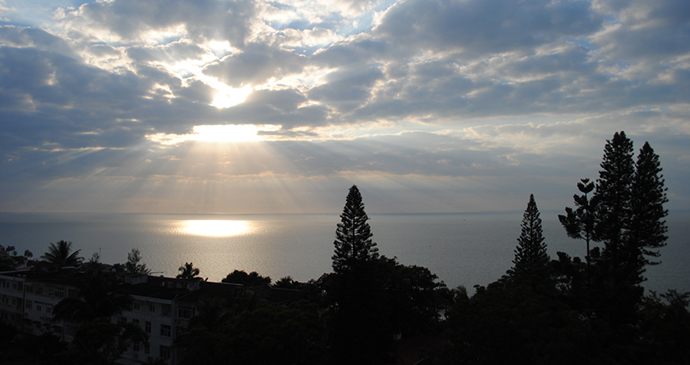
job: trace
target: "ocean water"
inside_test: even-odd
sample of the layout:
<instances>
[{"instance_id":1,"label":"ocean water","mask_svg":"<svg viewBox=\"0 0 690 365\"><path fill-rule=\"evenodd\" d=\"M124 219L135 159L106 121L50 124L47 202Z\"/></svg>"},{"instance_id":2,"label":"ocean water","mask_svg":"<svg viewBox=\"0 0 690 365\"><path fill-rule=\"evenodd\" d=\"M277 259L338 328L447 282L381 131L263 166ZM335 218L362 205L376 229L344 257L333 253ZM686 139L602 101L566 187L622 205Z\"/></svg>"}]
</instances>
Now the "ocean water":
<instances>
[{"instance_id":1,"label":"ocean water","mask_svg":"<svg viewBox=\"0 0 690 365\"><path fill-rule=\"evenodd\" d=\"M212 281L219 281L235 269L258 272L275 280L285 276L301 281L314 279L331 270L331 259L338 215L171 215L149 214L33 214L0 213L0 245L14 245L20 253L28 248L37 258L46 252L50 242L71 241L82 257L89 258L94 253L99 253L103 262L110 263L125 262L131 249L136 248L141 251L144 263L157 275L174 276L185 262L191 262L202 271L200 275ZM475 285L485 285L499 278L511 267L523 212L495 213L419 214L372 214L369 222L381 255L397 258L402 264L426 266L450 287L462 285L470 289ZM650 267L645 275L649 279L644 285L648 290L663 291L671 288L690 292L690 212L672 212L667 218L669 229L668 246L661 250L662 265ZM583 258L585 251L585 242L567 238L557 218L558 212L542 212L544 233L550 256L555 257L558 250Z\"/></svg>"}]
</instances>

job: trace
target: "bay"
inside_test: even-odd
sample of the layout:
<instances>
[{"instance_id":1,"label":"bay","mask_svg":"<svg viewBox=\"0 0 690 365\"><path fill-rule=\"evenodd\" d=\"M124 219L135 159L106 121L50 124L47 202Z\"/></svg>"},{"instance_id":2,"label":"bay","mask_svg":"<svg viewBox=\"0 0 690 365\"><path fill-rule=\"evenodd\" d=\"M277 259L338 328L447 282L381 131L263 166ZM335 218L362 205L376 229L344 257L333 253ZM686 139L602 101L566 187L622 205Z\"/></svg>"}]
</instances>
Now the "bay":
<instances>
[{"instance_id":1,"label":"bay","mask_svg":"<svg viewBox=\"0 0 690 365\"><path fill-rule=\"evenodd\" d=\"M46 251L50 242L67 239L87 259L94 253L99 253L103 262L110 263L125 262L132 247L139 249L147 266L157 275L174 276L186 261L201 269L201 276L211 281L219 281L234 270L256 271L275 280L288 275L299 282L314 279L331 270L334 234L340 216L333 214L252 215L87 214L0 213L0 245L14 245L20 253L29 249L37 258ZM475 285L485 285L499 278L511 267L523 212L494 212L489 213L417 214L371 214L369 222L381 254L398 259L402 264L426 266L450 287L462 285L470 289ZM663 291L671 288L690 292L690 212L671 212L667 218L669 229L668 246L661 250L662 265L649 267L645 276L650 279L643 284L648 290ZM559 250L575 256L584 256L584 242L567 238L557 218L558 212L542 212L543 226L549 253L554 258Z\"/></svg>"}]
</instances>

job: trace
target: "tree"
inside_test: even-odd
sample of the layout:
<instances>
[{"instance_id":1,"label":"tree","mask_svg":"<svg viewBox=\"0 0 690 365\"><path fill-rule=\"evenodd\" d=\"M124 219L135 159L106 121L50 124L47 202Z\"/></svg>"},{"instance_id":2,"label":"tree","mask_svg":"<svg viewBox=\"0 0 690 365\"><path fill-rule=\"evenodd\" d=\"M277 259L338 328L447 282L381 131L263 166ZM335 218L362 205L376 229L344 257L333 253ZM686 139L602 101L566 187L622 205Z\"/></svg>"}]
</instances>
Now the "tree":
<instances>
[{"instance_id":1,"label":"tree","mask_svg":"<svg viewBox=\"0 0 690 365\"><path fill-rule=\"evenodd\" d=\"M140 326L131 322L120 324L110 323L109 318L100 318L83 325L76 331L72 344L74 349L73 357L69 359L70 363L97 364L112 364L129 348L134 344L138 344L147 343L149 336Z\"/></svg>"},{"instance_id":2,"label":"tree","mask_svg":"<svg viewBox=\"0 0 690 365\"><path fill-rule=\"evenodd\" d=\"M243 270L234 270L233 272L228 274L222 281L224 283L228 283L239 284L250 287L255 286L265 286L270 285L271 281L270 277L265 277L254 271L248 274Z\"/></svg>"},{"instance_id":3,"label":"tree","mask_svg":"<svg viewBox=\"0 0 690 365\"><path fill-rule=\"evenodd\" d=\"M625 132L615 133L612 140L607 140L598 180L596 185L595 196L599 201L596 212L597 216L594 233L597 239L603 241L605 246L602 255L615 266L621 263L620 251L623 249L624 239L631 223L631 205L632 189L635 170L633 159L633 145L631 140L626 137Z\"/></svg>"},{"instance_id":4,"label":"tree","mask_svg":"<svg viewBox=\"0 0 690 365\"><path fill-rule=\"evenodd\" d=\"M126 263L124 268L126 273L131 274L146 274L146 275L150 274L151 270L147 268L145 263L140 264L141 259L141 255L139 249L132 248L131 252L128 255L128 259Z\"/></svg>"},{"instance_id":5,"label":"tree","mask_svg":"<svg viewBox=\"0 0 690 365\"><path fill-rule=\"evenodd\" d=\"M26 264L33 255L29 250L25 250L23 256L19 256L15 247L10 245L5 248L3 245L0 245L0 271L11 271L15 269L15 267L22 264Z\"/></svg>"},{"instance_id":6,"label":"tree","mask_svg":"<svg viewBox=\"0 0 690 365\"><path fill-rule=\"evenodd\" d=\"M337 224L336 234L336 238L334 242L335 249L335 253L332 258L334 271L338 272L350 266L356 262L365 261L378 258L378 249L375 243L371 240L372 235L369 224L367 223L368 217L364 209L364 205L362 201L362 197L356 185L353 185L349 190L343 212L340 216L342 222Z\"/></svg>"},{"instance_id":7,"label":"tree","mask_svg":"<svg viewBox=\"0 0 690 365\"><path fill-rule=\"evenodd\" d=\"M517 238L518 244L515 250L514 267L508 272L513 276L522 276L540 274L544 274L548 268L550 259L547 253L547 249L544 240L540 214L533 196L531 193L527 207L524 213L521 225L521 235Z\"/></svg>"},{"instance_id":8,"label":"tree","mask_svg":"<svg viewBox=\"0 0 690 365\"><path fill-rule=\"evenodd\" d=\"M117 282L111 274L101 271L97 271L86 274L76 283L79 290L78 298L69 297L62 300L53 308L53 320L59 320L63 319L78 322L88 322L98 318L109 318L113 315L122 313L123 310L130 309L133 302L133 297L121 289Z\"/></svg>"},{"instance_id":9,"label":"tree","mask_svg":"<svg viewBox=\"0 0 690 365\"><path fill-rule=\"evenodd\" d=\"M57 242L57 244L51 243L48 250L41 258L43 260L60 267L67 266L78 266L82 263L83 259L78 256L81 250L72 251L72 242L62 240Z\"/></svg>"},{"instance_id":10,"label":"tree","mask_svg":"<svg viewBox=\"0 0 690 365\"><path fill-rule=\"evenodd\" d=\"M638 265L654 265L660 263L652 261L644 256L655 258L660 256L658 249L665 246L667 238L666 234L667 228L665 218L669 212L662 205L668 201L666 194L666 190L658 156L646 141L638 156L634 178L632 196L632 219L630 239L638 249L636 253Z\"/></svg>"},{"instance_id":11,"label":"tree","mask_svg":"<svg viewBox=\"0 0 690 365\"><path fill-rule=\"evenodd\" d=\"M586 243L586 258L588 265L590 261L589 257L590 253L590 243L593 239L595 218L594 213L599 199L591 198L587 195L592 192L595 184L586 177L577 183L578 190L584 194L580 195L575 194L573 197L576 207L575 211L569 207L565 207L566 215L559 215L559 220L565 229L568 236L575 239L583 239Z\"/></svg>"},{"instance_id":12,"label":"tree","mask_svg":"<svg viewBox=\"0 0 690 365\"><path fill-rule=\"evenodd\" d=\"M178 279L192 280L197 279L202 279L198 276L200 272L200 269L196 268L193 267L193 263L189 262L191 263L186 263L178 268L179 274L175 277Z\"/></svg>"},{"instance_id":13,"label":"tree","mask_svg":"<svg viewBox=\"0 0 690 365\"><path fill-rule=\"evenodd\" d=\"M205 328L211 331L214 331L221 327L230 317L230 312L223 301L216 297L202 297L197 304L196 309L198 314L189 320L188 329L199 328Z\"/></svg>"}]
</instances>

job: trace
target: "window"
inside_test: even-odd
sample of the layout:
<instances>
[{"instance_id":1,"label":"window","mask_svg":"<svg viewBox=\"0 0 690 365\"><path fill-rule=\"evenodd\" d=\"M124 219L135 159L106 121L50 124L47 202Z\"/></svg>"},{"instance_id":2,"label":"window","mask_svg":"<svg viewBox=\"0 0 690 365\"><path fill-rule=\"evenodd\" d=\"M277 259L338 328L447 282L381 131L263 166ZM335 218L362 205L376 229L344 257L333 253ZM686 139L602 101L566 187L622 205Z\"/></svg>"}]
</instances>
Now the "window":
<instances>
[{"instance_id":1,"label":"window","mask_svg":"<svg viewBox=\"0 0 690 365\"><path fill-rule=\"evenodd\" d=\"M150 345L149 343L145 343L144 346L144 352L145 354L149 354L150 352Z\"/></svg>"},{"instance_id":2,"label":"window","mask_svg":"<svg viewBox=\"0 0 690 365\"><path fill-rule=\"evenodd\" d=\"M12 288L13 290L17 290L18 286L17 287L17 283L12 283Z\"/></svg>"},{"instance_id":3,"label":"window","mask_svg":"<svg viewBox=\"0 0 690 365\"><path fill-rule=\"evenodd\" d=\"M119 317L118 323L121 325L123 325L127 323L127 318L125 317Z\"/></svg>"},{"instance_id":4,"label":"window","mask_svg":"<svg viewBox=\"0 0 690 365\"><path fill-rule=\"evenodd\" d=\"M160 331L160 335L166 337L170 337L171 335L171 326L169 325L161 324Z\"/></svg>"},{"instance_id":5,"label":"window","mask_svg":"<svg viewBox=\"0 0 690 365\"><path fill-rule=\"evenodd\" d=\"M139 319L132 319L132 322L137 325L141 324L140 323Z\"/></svg>"},{"instance_id":6,"label":"window","mask_svg":"<svg viewBox=\"0 0 690 365\"><path fill-rule=\"evenodd\" d=\"M138 343L133 343L133 351L138 352L140 351L140 344Z\"/></svg>"},{"instance_id":7,"label":"window","mask_svg":"<svg viewBox=\"0 0 690 365\"><path fill-rule=\"evenodd\" d=\"M150 303L149 306L149 311L151 312L155 312L156 308L155 304L154 303Z\"/></svg>"},{"instance_id":8,"label":"window","mask_svg":"<svg viewBox=\"0 0 690 365\"><path fill-rule=\"evenodd\" d=\"M57 298L63 298L65 297L65 293L64 289L56 289L54 292L54 296Z\"/></svg>"},{"instance_id":9,"label":"window","mask_svg":"<svg viewBox=\"0 0 690 365\"><path fill-rule=\"evenodd\" d=\"M167 360L170 359L170 347L168 346L161 345L160 347L159 356L163 359Z\"/></svg>"},{"instance_id":10,"label":"window","mask_svg":"<svg viewBox=\"0 0 690 365\"><path fill-rule=\"evenodd\" d=\"M133 309L138 310L140 309L140 302L138 301L134 301L133 305Z\"/></svg>"},{"instance_id":11,"label":"window","mask_svg":"<svg viewBox=\"0 0 690 365\"><path fill-rule=\"evenodd\" d=\"M9 304L9 302L8 297L4 296L2 298L2 304Z\"/></svg>"},{"instance_id":12,"label":"window","mask_svg":"<svg viewBox=\"0 0 690 365\"><path fill-rule=\"evenodd\" d=\"M29 285L27 285L26 288L26 292L29 293L33 293L34 291L34 287Z\"/></svg>"},{"instance_id":13,"label":"window","mask_svg":"<svg viewBox=\"0 0 690 365\"><path fill-rule=\"evenodd\" d=\"M36 307L36 311L37 311L41 312L42 310L42 305L37 304Z\"/></svg>"},{"instance_id":14,"label":"window","mask_svg":"<svg viewBox=\"0 0 690 365\"><path fill-rule=\"evenodd\" d=\"M170 315L171 309L171 305L167 304L162 304L161 309L162 315L166 316Z\"/></svg>"},{"instance_id":15,"label":"window","mask_svg":"<svg viewBox=\"0 0 690 365\"><path fill-rule=\"evenodd\" d=\"M39 295L42 295L43 293L43 288L41 287L36 287L35 289L35 293Z\"/></svg>"},{"instance_id":16,"label":"window","mask_svg":"<svg viewBox=\"0 0 690 365\"><path fill-rule=\"evenodd\" d=\"M52 313L52 311L53 307L51 306L46 306L46 313L50 313L48 314Z\"/></svg>"},{"instance_id":17,"label":"window","mask_svg":"<svg viewBox=\"0 0 690 365\"><path fill-rule=\"evenodd\" d=\"M151 323L150 321L146 321L145 324L145 332L149 334L151 334Z\"/></svg>"},{"instance_id":18,"label":"window","mask_svg":"<svg viewBox=\"0 0 690 365\"><path fill-rule=\"evenodd\" d=\"M32 309L33 303L31 300L27 300L25 304L25 307L28 309Z\"/></svg>"}]
</instances>

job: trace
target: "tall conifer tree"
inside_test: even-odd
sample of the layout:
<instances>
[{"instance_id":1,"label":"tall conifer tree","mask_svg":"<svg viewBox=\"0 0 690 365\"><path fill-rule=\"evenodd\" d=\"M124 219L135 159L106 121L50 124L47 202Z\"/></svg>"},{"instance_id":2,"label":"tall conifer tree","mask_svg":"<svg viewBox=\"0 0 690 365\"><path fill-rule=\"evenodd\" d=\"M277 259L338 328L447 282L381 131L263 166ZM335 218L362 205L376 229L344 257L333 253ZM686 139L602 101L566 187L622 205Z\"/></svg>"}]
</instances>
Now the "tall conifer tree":
<instances>
[{"instance_id":1,"label":"tall conifer tree","mask_svg":"<svg viewBox=\"0 0 690 365\"><path fill-rule=\"evenodd\" d=\"M667 235L666 237L667 228L665 218L669 212L662 205L668 201L666 194L666 190L658 156L646 141L638 156L634 178L631 204L632 214L632 222L629 240L636 246L637 263L643 271L643 265L654 265L659 263L652 261L647 257L655 258L660 256L658 249L666 245Z\"/></svg>"},{"instance_id":2,"label":"tall conifer tree","mask_svg":"<svg viewBox=\"0 0 690 365\"><path fill-rule=\"evenodd\" d=\"M358 261L363 261L378 258L378 249L375 243L371 240L372 235L368 221L368 217L365 211L360 192L355 184L349 190L343 212L340 216L342 222L337 224L335 245L335 252L332 263L334 271L338 272Z\"/></svg>"},{"instance_id":3,"label":"tall conifer tree","mask_svg":"<svg viewBox=\"0 0 690 365\"><path fill-rule=\"evenodd\" d=\"M604 242L603 256L615 266L621 263L620 252L625 244L624 239L631 224L631 203L632 189L635 170L633 158L633 142L625 136L625 132L615 133L612 140L608 140L604 150L604 154L594 196L598 199L596 224L594 233L597 240Z\"/></svg>"},{"instance_id":4,"label":"tall conifer tree","mask_svg":"<svg viewBox=\"0 0 690 365\"><path fill-rule=\"evenodd\" d=\"M515 276L538 274L543 274L548 267L550 259L547 253L547 247L544 241L542 225L542 221L533 194L531 194L527 207L523 215L523 219L521 225L521 235L517 238L518 244L515 250L514 266L511 273Z\"/></svg>"}]
</instances>

